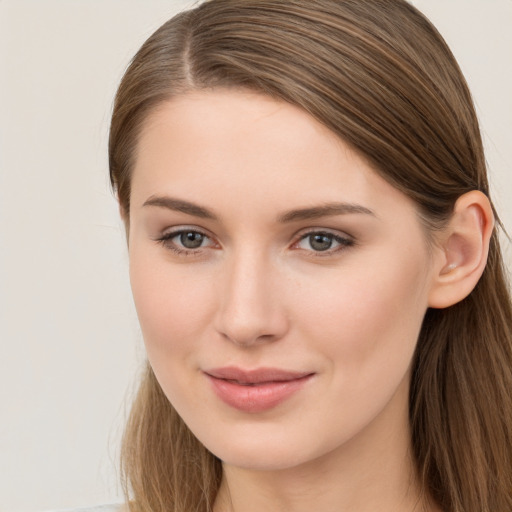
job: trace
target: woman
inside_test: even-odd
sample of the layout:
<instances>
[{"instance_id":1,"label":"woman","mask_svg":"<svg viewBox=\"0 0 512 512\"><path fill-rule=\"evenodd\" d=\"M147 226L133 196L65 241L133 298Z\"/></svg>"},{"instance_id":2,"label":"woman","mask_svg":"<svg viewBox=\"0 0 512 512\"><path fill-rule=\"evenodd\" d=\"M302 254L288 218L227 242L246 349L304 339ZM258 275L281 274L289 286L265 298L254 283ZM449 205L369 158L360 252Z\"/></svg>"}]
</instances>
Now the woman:
<instances>
[{"instance_id":1,"label":"woman","mask_svg":"<svg viewBox=\"0 0 512 512\"><path fill-rule=\"evenodd\" d=\"M170 20L146 41L126 72L116 98L110 136L110 171L128 233L131 282L149 362L132 410L124 439L123 468L132 511L349 510L475 512L512 510L511 305L503 271L478 124L467 86L453 57L440 35L418 11L402 0L211 0Z\"/></svg>"}]
</instances>

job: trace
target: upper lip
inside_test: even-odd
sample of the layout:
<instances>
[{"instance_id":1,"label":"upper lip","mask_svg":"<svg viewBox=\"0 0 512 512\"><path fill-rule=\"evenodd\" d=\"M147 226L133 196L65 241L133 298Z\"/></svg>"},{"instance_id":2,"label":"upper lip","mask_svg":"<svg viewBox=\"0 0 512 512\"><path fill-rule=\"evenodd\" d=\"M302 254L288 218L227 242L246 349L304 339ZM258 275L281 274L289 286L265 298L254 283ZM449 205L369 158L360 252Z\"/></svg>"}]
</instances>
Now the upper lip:
<instances>
[{"instance_id":1,"label":"upper lip","mask_svg":"<svg viewBox=\"0 0 512 512\"><path fill-rule=\"evenodd\" d=\"M205 373L214 378L233 381L243 384L259 384L269 382L284 382L303 378L312 374L312 372L304 372L287 370L276 368L259 368L249 370L231 366L229 367L216 368L205 370Z\"/></svg>"}]
</instances>

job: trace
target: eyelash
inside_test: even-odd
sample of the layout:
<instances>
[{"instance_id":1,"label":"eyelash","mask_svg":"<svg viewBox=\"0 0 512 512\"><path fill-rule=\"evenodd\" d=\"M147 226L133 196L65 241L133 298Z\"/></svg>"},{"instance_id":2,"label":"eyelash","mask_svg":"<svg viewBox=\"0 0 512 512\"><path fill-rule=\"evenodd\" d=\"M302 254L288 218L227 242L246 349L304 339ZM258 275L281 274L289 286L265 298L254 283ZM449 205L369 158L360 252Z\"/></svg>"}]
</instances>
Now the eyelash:
<instances>
[{"instance_id":1,"label":"eyelash","mask_svg":"<svg viewBox=\"0 0 512 512\"><path fill-rule=\"evenodd\" d=\"M155 240L167 249L170 250L176 254L183 256L199 256L201 252L202 247L198 247L197 249L188 249L180 247L171 241L173 239L183 234L190 233L198 234L202 236L206 239L210 238L208 235L196 229L181 229L166 233L157 239Z\"/></svg>"},{"instance_id":2,"label":"eyelash","mask_svg":"<svg viewBox=\"0 0 512 512\"><path fill-rule=\"evenodd\" d=\"M317 257L326 257L344 250L355 245L355 241L348 237L344 237L325 230L311 230L305 233L302 233L297 241L293 243L292 247L296 247L300 243L310 237L316 235L330 237L331 241L339 244L339 247L333 249L329 248L325 250L321 251L303 249ZM178 246L171 240L183 234L190 233L198 234L204 237L203 240L211 238L205 233L196 229L180 229L175 231L169 232L154 240L163 246L167 249L181 256L200 256L202 252L203 246L198 247L197 249L188 249Z\"/></svg>"},{"instance_id":3,"label":"eyelash","mask_svg":"<svg viewBox=\"0 0 512 512\"><path fill-rule=\"evenodd\" d=\"M355 245L355 241L351 238L341 236L325 230L311 230L301 234L298 240L294 243L292 247L296 247L303 241L314 236L324 236L330 238L331 244L336 243L340 245L336 248L332 249L330 246L327 250L323 250L303 249L310 253L314 257L327 257L349 248ZM311 239L309 244L311 248Z\"/></svg>"}]
</instances>

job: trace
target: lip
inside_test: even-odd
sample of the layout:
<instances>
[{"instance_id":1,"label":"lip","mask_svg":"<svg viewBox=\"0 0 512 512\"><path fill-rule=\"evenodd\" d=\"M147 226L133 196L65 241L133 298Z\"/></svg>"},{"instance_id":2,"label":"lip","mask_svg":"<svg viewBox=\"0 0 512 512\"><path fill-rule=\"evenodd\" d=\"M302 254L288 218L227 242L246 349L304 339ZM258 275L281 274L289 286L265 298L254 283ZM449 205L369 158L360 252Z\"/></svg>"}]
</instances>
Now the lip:
<instances>
[{"instance_id":1,"label":"lip","mask_svg":"<svg viewBox=\"0 0 512 512\"><path fill-rule=\"evenodd\" d=\"M272 409L296 393L313 377L314 373L292 371L275 368L262 368L247 370L235 367L223 367L204 371L210 382L216 395L226 404L241 411L249 413L257 413Z\"/></svg>"}]
</instances>

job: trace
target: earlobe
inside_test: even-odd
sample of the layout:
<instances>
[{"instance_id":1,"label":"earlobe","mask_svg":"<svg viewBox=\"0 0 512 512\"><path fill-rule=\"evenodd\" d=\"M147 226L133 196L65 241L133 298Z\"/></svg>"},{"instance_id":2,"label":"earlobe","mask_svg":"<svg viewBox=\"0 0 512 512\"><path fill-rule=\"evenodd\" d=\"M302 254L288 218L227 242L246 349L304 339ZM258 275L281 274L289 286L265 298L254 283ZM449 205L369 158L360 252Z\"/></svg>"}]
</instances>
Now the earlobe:
<instances>
[{"instance_id":1,"label":"earlobe","mask_svg":"<svg viewBox=\"0 0 512 512\"><path fill-rule=\"evenodd\" d=\"M446 308L464 299L474 289L484 270L487 260L490 239L494 228L494 218L490 202L486 195L478 191L472 191L460 196L455 205L453 214L444 231L442 240L436 252L436 267L429 296L429 306L435 308Z\"/></svg>"}]
</instances>

